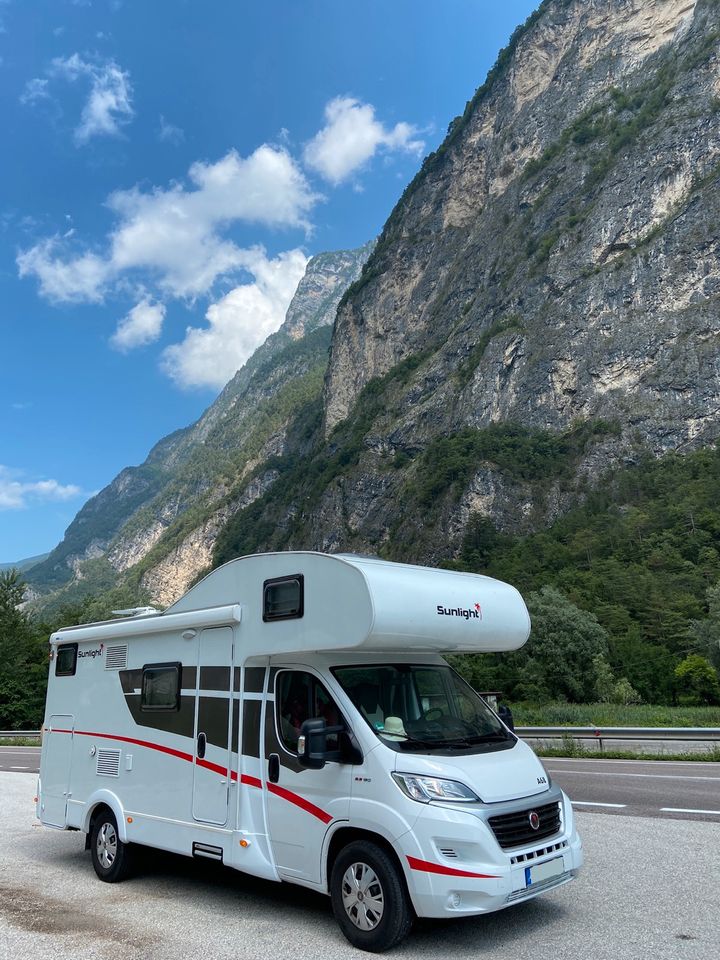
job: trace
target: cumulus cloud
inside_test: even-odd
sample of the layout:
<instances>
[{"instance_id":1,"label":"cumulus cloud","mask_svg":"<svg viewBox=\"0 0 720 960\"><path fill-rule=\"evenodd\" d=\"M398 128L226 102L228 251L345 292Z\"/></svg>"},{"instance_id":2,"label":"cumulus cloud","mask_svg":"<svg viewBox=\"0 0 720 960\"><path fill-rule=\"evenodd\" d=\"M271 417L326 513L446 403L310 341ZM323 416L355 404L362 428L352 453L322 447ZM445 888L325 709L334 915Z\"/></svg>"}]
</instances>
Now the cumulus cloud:
<instances>
[{"instance_id":1,"label":"cumulus cloud","mask_svg":"<svg viewBox=\"0 0 720 960\"><path fill-rule=\"evenodd\" d=\"M221 388L245 362L258 346L281 325L298 284L306 269L307 259L299 249L291 250L270 260L261 247L244 252L244 267L253 277L253 282L237 286L207 310L206 317L209 326L202 328L187 327L184 341L167 348L163 353L162 368L181 387L202 387Z\"/></svg>"},{"instance_id":2,"label":"cumulus cloud","mask_svg":"<svg viewBox=\"0 0 720 960\"><path fill-rule=\"evenodd\" d=\"M29 482L22 479L23 472L0 465L0 510L22 509L28 506L31 501L66 501L81 495L81 488L75 485L64 485L53 479L42 480Z\"/></svg>"},{"instance_id":3,"label":"cumulus cloud","mask_svg":"<svg viewBox=\"0 0 720 960\"><path fill-rule=\"evenodd\" d=\"M207 293L218 278L245 268L248 253L224 236L224 231L235 222L256 223L264 226L309 228L307 215L318 199L288 151L264 144L244 159L233 149L216 163L195 162L188 172L191 188L178 184L145 192L137 188L113 193L106 203L119 219L116 227L109 235L104 256L88 251L74 256L58 237L46 239L18 255L17 261L21 276L36 276L42 294L52 300L98 302L114 282L138 272L151 273L164 297L191 298Z\"/></svg>"},{"instance_id":4,"label":"cumulus cloud","mask_svg":"<svg viewBox=\"0 0 720 960\"><path fill-rule=\"evenodd\" d=\"M57 302L83 302L94 303L101 302L103 298L103 290L109 275L109 265L101 258L92 253L84 253L75 257L64 257L57 252L63 248L62 238L57 236L43 240L17 256L17 261L20 277L35 276L39 282L41 294L48 299Z\"/></svg>"},{"instance_id":5,"label":"cumulus cloud","mask_svg":"<svg viewBox=\"0 0 720 960\"><path fill-rule=\"evenodd\" d=\"M304 163L334 185L338 185L369 161L379 150L392 151L402 151L418 155L424 150L424 142L417 138L418 130L412 125L402 122L389 129L376 119L374 106L350 97L337 97L330 101L325 108L325 125L304 148Z\"/></svg>"},{"instance_id":6,"label":"cumulus cloud","mask_svg":"<svg viewBox=\"0 0 720 960\"><path fill-rule=\"evenodd\" d=\"M112 346L121 351L126 352L136 347L147 345L159 339L166 311L165 305L158 303L154 303L150 298L146 297L131 309L125 318L119 323L115 333L111 339Z\"/></svg>"}]
</instances>

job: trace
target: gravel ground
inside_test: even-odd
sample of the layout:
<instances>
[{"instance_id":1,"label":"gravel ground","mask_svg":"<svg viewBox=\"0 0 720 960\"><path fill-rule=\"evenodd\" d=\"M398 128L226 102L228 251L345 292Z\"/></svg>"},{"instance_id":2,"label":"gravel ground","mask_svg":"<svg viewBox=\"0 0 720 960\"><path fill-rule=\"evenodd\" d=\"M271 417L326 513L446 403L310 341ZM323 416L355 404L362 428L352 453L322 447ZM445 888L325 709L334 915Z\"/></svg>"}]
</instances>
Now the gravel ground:
<instances>
[{"instance_id":1,"label":"gravel ground","mask_svg":"<svg viewBox=\"0 0 720 960\"><path fill-rule=\"evenodd\" d=\"M33 802L35 775L0 773L0 799L4 822L0 835L0 955L20 960L166 960L222 960L228 958L307 960L368 956L350 947L337 929L327 899L291 886L259 881L211 864L149 852L138 876L120 885L103 884L96 879L81 834L47 830L36 823ZM586 869L577 881L527 903L484 917L450 922L424 921L417 924L409 939L391 954L398 958L479 958L486 960L704 960L720 955L720 914L718 908L720 824L579 813L579 823L586 850Z\"/></svg>"}]
</instances>

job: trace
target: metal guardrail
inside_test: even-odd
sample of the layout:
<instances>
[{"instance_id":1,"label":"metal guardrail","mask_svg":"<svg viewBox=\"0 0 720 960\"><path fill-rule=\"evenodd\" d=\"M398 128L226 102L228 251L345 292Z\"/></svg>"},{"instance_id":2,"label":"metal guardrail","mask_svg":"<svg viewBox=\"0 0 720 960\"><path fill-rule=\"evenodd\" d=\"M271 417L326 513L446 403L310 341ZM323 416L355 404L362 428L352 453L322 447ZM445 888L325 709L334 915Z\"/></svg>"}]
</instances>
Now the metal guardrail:
<instances>
[{"instance_id":1,"label":"metal guardrail","mask_svg":"<svg viewBox=\"0 0 720 960\"><path fill-rule=\"evenodd\" d=\"M551 739L596 740L601 742L605 740L634 741L650 740L691 741L720 741L720 728L643 728L621 727L585 727L571 726L569 727L515 727L515 733L523 739L547 740Z\"/></svg>"},{"instance_id":2,"label":"metal guardrail","mask_svg":"<svg viewBox=\"0 0 720 960\"><path fill-rule=\"evenodd\" d=\"M539 740L562 739L610 740L627 741L658 740L683 741L720 741L720 728L658 728L608 727L592 727L566 726L564 727L515 727L515 733L523 739ZM15 738L40 738L42 731L16 730L0 731L0 739Z\"/></svg>"}]
</instances>

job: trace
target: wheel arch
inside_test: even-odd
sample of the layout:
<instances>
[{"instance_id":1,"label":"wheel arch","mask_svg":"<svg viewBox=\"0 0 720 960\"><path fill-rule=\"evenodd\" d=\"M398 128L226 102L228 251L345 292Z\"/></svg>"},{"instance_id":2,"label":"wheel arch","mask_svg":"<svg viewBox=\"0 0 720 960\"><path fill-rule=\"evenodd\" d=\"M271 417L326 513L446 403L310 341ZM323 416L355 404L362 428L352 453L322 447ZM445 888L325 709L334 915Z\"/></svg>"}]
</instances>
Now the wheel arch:
<instances>
[{"instance_id":1,"label":"wheel arch","mask_svg":"<svg viewBox=\"0 0 720 960\"><path fill-rule=\"evenodd\" d=\"M323 881L326 891L329 892L332 869L339 853L349 844L356 841L369 841L374 843L385 851L395 864L402 879L409 898L414 908L413 895L406 867L392 842L385 836L373 830L362 827L342 825L330 837L323 865L324 872Z\"/></svg>"},{"instance_id":2,"label":"wheel arch","mask_svg":"<svg viewBox=\"0 0 720 960\"><path fill-rule=\"evenodd\" d=\"M92 821L97 812L104 807L112 812L116 821L119 839L124 843L128 842L124 809L118 797L109 790L104 789L92 794L87 803L82 828L86 834L90 832Z\"/></svg>"}]
</instances>

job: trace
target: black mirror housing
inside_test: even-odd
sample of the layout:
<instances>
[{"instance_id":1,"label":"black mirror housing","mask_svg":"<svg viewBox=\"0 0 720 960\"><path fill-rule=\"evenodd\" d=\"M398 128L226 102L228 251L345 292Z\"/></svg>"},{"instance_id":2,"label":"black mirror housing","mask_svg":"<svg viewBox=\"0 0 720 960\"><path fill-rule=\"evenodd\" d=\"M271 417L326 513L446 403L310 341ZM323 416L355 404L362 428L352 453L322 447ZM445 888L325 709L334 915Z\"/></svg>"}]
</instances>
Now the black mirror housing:
<instances>
[{"instance_id":1,"label":"black mirror housing","mask_svg":"<svg viewBox=\"0 0 720 960\"><path fill-rule=\"evenodd\" d=\"M321 718L307 719L302 723L297 745L299 763L304 767L310 769L321 769L325 766L327 754L327 725L325 719Z\"/></svg>"}]
</instances>

